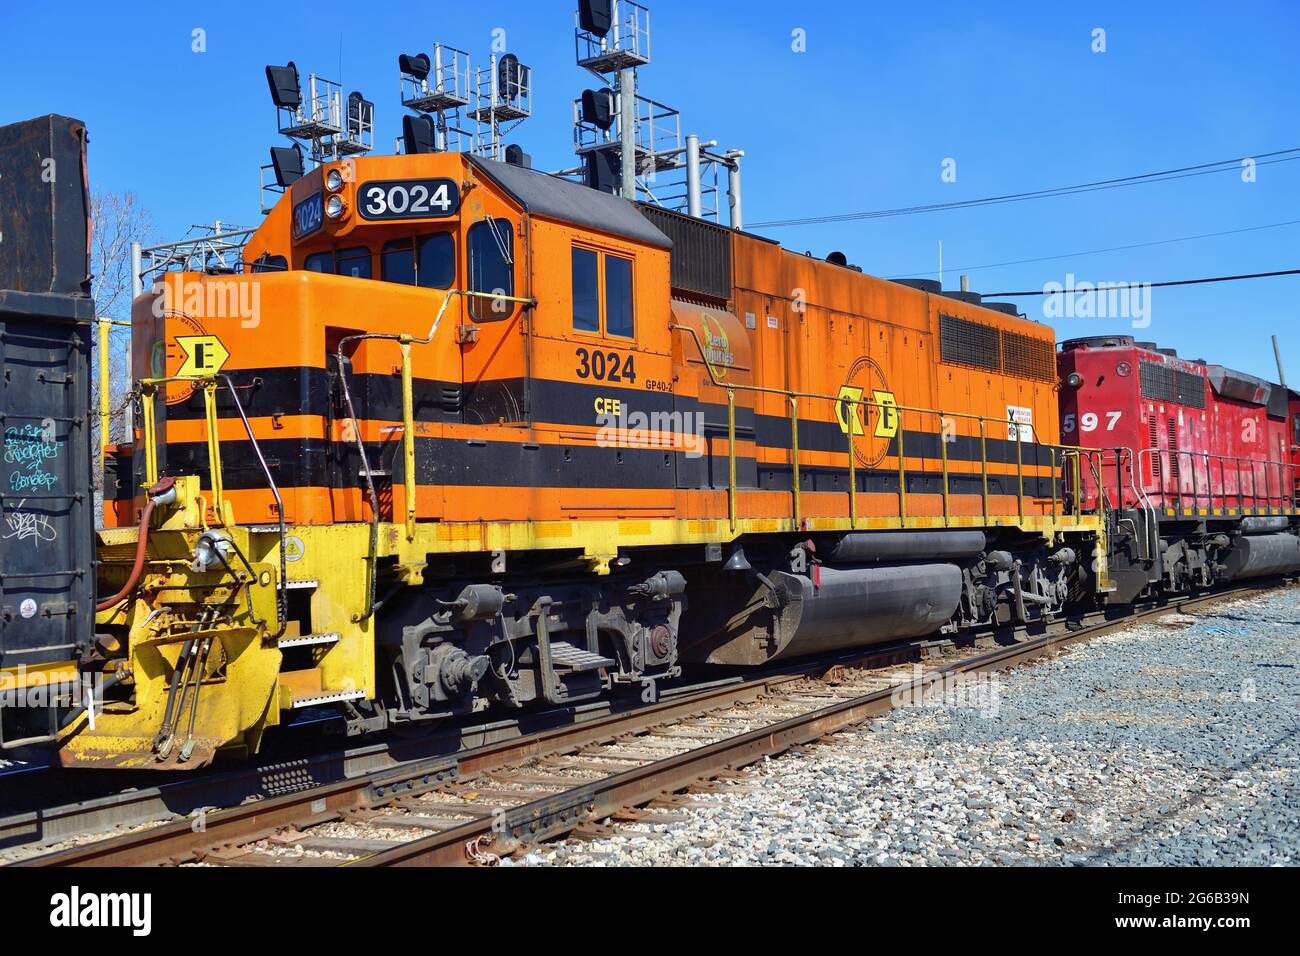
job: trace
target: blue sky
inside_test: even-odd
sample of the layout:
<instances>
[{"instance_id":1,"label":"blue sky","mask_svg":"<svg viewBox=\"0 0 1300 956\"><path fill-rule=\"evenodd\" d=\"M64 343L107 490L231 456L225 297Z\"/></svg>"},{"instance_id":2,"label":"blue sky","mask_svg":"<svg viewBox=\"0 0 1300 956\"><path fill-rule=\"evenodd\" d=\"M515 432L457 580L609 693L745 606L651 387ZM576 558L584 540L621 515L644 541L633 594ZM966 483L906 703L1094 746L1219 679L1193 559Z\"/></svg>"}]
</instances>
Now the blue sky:
<instances>
[{"instance_id":1,"label":"blue sky","mask_svg":"<svg viewBox=\"0 0 1300 956\"><path fill-rule=\"evenodd\" d=\"M641 92L682 110L685 130L744 150L745 214L749 222L952 201L1092 181L1299 146L1300 5L1282 0L1251 3L866 3L653 0L653 62L641 75ZM534 68L535 114L515 137L544 169L571 165L570 101L591 79L574 65L570 0L467 4L223 3L197 13L196 5L161 5L129 15L110 4L74 1L51 5L6 3L0 13L0 123L54 111L85 119L91 131L91 176L98 189L136 192L157 220L162 238L177 238L194 222L257 223L257 168L277 141L262 66L288 60L361 90L376 102L380 144L400 131L395 56L428 49L438 39L485 56L495 28L505 28L509 49ZM1232 172L1035 202L867 221L770 230L788 247L822 254L838 248L869 272L889 276L936 271L941 240L948 285L968 271L975 291L1033 290L1050 281L1153 281L1300 267L1300 224L1126 251L993 268L972 267L1300 220L1300 161L1260 166L1253 184ZM1293 385L1300 383L1300 277L1152 291L1150 327L1136 333L1195 356L1275 377L1269 334L1280 334ZM1059 337L1130 330L1127 318L1055 320ZM206 53L192 52L193 29L206 30ZM942 162L956 160L956 182L941 182ZM806 30L807 51L792 51L794 29ZM1091 50L1096 28L1106 30L1106 53ZM1031 317L1043 317L1039 302L1022 299Z\"/></svg>"}]
</instances>

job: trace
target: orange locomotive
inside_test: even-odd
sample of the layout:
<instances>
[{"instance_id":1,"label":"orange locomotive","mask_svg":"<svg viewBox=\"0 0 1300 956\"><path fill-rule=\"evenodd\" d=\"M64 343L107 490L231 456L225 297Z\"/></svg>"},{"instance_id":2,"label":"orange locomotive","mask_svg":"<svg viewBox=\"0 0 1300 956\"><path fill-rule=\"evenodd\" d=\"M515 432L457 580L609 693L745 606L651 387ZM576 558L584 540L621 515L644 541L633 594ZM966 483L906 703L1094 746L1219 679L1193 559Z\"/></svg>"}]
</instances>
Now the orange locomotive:
<instances>
[{"instance_id":1,"label":"orange locomotive","mask_svg":"<svg viewBox=\"0 0 1300 956\"><path fill-rule=\"evenodd\" d=\"M1053 331L1009 310L880 279L697 219L634 203L524 168L457 153L362 157L323 165L293 184L248 244L240 274L169 273L134 304L133 361L141 397L136 442L111 451L99 592L129 595L98 618L104 669L123 674L93 729L81 722L63 743L65 764L199 766L219 751L254 751L264 730L305 707L336 707L356 733L494 708L565 704L616 692L648 697L688 665L741 665L994 623L1042 621L1107 587L1103 517L1080 511L1079 486L1090 459L1058 443Z\"/></svg>"}]
</instances>

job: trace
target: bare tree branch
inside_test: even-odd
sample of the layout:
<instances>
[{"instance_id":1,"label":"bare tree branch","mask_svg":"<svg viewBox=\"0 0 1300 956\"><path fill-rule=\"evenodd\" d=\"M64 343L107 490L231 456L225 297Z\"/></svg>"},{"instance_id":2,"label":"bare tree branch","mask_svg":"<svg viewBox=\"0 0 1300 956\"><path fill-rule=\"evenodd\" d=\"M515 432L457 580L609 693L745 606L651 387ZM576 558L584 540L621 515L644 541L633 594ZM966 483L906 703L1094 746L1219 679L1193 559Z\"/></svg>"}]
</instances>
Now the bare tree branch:
<instances>
[{"instance_id":1,"label":"bare tree branch","mask_svg":"<svg viewBox=\"0 0 1300 956\"><path fill-rule=\"evenodd\" d=\"M154 220L134 193L109 193L96 191L91 198L92 233L91 254L92 289L98 316L130 322L132 301L131 242L148 244L156 240ZM110 403L115 412L121 407L129 388L131 329L115 327L110 332L109 354L110 374L109 391ZM99 410L100 399L99 360L96 354L92 393L92 443L97 458L100 445ZM129 441L124 416L116 414L111 424L110 441ZM103 494L103 476L96 468L95 485L97 498ZM97 351L99 339L96 331L95 346Z\"/></svg>"}]
</instances>

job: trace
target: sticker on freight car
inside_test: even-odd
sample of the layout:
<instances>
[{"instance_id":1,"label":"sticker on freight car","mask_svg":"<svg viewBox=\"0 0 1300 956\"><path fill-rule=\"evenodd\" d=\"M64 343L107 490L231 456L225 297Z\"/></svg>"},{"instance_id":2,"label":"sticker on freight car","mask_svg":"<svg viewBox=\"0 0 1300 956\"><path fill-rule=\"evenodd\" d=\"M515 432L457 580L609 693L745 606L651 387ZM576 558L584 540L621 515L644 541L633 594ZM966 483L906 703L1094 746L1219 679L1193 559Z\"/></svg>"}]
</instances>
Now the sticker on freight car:
<instances>
[{"instance_id":1,"label":"sticker on freight car","mask_svg":"<svg viewBox=\"0 0 1300 956\"><path fill-rule=\"evenodd\" d=\"M35 616L38 609L36 601L30 598L26 598L20 603L19 612L23 619L29 619Z\"/></svg>"},{"instance_id":2,"label":"sticker on freight car","mask_svg":"<svg viewBox=\"0 0 1300 956\"><path fill-rule=\"evenodd\" d=\"M1007 405L1008 441L1023 443L1031 443L1034 437L1032 408Z\"/></svg>"},{"instance_id":3,"label":"sticker on freight car","mask_svg":"<svg viewBox=\"0 0 1300 956\"><path fill-rule=\"evenodd\" d=\"M767 315L767 327L774 330L779 328L779 320L777 316L773 315Z\"/></svg>"},{"instance_id":4,"label":"sticker on freight car","mask_svg":"<svg viewBox=\"0 0 1300 956\"><path fill-rule=\"evenodd\" d=\"M836 413L840 429L846 436L851 430L854 436L865 435L865 430L862 423L861 415L864 390L859 387L845 385L840 388L837 396Z\"/></svg>"},{"instance_id":5,"label":"sticker on freight car","mask_svg":"<svg viewBox=\"0 0 1300 956\"><path fill-rule=\"evenodd\" d=\"M305 542L298 536L291 535L286 537L284 544L284 556L286 561L293 562L301 560L305 553Z\"/></svg>"},{"instance_id":6,"label":"sticker on freight car","mask_svg":"<svg viewBox=\"0 0 1300 956\"><path fill-rule=\"evenodd\" d=\"M177 374L182 377L214 375L222 369L231 355L218 338L213 335L197 335L193 336L177 336L176 341L183 351L185 358Z\"/></svg>"},{"instance_id":7,"label":"sticker on freight car","mask_svg":"<svg viewBox=\"0 0 1300 956\"><path fill-rule=\"evenodd\" d=\"M756 317L753 312L745 312L745 325L748 330L756 330L757 326Z\"/></svg>"}]
</instances>

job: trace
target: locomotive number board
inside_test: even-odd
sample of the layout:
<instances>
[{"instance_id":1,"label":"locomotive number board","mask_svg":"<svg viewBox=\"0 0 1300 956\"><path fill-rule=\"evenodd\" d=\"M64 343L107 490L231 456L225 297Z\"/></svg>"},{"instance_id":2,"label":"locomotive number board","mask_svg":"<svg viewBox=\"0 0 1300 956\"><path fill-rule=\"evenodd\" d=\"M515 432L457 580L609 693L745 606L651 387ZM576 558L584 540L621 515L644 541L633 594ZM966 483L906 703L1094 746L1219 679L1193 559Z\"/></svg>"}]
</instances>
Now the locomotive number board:
<instances>
[{"instance_id":1,"label":"locomotive number board","mask_svg":"<svg viewBox=\"0 0 1300 956\"><path fill-rule=\"evenodd\" d=\"M396 180L363 182L358 191L358 204L361 217L371 220L388 220L438 218L455 215L459 209L460 197L459 186L454 180L446 178Z\"/></svg>"}]
</instances>

